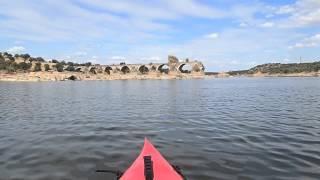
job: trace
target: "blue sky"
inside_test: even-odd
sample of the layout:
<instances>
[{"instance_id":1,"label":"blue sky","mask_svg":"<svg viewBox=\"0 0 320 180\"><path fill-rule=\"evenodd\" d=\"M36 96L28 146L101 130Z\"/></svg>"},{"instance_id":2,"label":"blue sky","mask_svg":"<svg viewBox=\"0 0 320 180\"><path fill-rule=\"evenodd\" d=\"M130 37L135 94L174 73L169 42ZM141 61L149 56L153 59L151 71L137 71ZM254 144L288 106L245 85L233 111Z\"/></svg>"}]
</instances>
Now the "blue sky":
<instances>
[{"instance_id":1,"label":"blue sky","mask_svg":"<svg viewBox=\"0 0 320 180\"><path fill-rule=\"evenodd\" d=\"M87 61L104 64L124 62L131 63L165 62L168 54L176 55L181 59L188 58L202 60L209 71L223 71L245 69L258 64L273 62L299 62L300 55L304 61L320 61L320 0L223 0L80 0L35 0L31 1L19 0L11 0L9 1L0 1L0 52L8 51L12 53L28 53L34 56L41 56L47 59L55 58L61 60L82 62Z\"/></svg>"}]
</instances>

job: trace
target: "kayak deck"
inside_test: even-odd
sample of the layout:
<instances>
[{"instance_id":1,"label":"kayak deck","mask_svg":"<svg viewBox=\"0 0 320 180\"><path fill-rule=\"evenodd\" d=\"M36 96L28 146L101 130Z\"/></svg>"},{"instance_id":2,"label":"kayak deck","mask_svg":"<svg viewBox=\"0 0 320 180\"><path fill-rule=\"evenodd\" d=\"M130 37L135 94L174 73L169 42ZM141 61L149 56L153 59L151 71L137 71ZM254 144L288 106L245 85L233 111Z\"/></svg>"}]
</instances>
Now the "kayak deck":
<instances>
[{"instance_id":1,"label":"kayak deck","mask_svg":"<svg viewBox=\"0 0 320 180\"><path fill-rule=\"evenodd\" d=\"M133 163L125 172L121 177L120 180L183 180L183 179L179 173L168 163L160 153L151 143L146 137L145 139L143 148L140 154Z\"/></svg>"}]
</instances>

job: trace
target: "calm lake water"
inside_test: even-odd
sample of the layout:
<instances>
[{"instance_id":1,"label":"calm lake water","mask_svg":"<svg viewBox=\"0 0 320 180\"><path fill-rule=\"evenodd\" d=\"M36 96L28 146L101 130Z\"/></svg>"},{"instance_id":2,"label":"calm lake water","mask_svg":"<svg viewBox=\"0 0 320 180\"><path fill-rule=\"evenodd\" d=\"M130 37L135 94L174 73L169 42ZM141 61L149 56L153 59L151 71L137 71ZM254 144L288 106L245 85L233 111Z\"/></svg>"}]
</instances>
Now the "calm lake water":
<instances>
[{"instance_id":1,"label":"calm lake water","mask_svg":"<svg viewBox=\"0 0 320 180\"><path fill-rule=\"evenodd\" d=\"M113 179L111 175L94 173L96 169L125 170L138 155L143 144L144 137L148 137L171 163L180 166L187 177L192 180L266 179L297 180L303 179L312 180L320 180L320 78L236 78L232 79L188 80L161 80L121 81L19 83L0 82L0 179L50 180L67 179Z\"/></svg>"}]
</instances>

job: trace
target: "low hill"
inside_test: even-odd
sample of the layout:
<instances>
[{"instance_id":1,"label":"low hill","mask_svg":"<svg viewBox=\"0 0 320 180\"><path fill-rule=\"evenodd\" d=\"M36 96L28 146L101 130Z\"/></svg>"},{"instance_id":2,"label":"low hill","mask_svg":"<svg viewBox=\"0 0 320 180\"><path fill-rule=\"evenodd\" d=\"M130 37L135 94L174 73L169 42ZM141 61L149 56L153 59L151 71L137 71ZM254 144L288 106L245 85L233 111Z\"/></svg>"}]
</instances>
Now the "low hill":
<instances>
[{"instance_id":1,"label":"low hill","mask_svg":"<svg viewBox=\"0 0 320 180\"><path fill-rule=\"evenodd\" d=\"M259 65L252 68L248 70L232 71L228 72L229 75L247 75L259 73L268 74L285 74L304 73L316 72L320 71L320 61L316 62L308 63L291 63L287 64L275 63L271 63Z\"/></svg>"}]
</instances>

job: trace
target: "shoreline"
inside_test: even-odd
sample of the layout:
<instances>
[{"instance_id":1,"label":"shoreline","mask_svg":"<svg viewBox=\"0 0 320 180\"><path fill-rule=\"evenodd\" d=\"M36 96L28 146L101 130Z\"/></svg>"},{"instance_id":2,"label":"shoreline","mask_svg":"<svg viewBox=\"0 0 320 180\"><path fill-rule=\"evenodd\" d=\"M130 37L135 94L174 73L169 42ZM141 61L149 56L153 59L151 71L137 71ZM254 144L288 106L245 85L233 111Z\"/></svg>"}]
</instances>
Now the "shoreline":
<instances>
[{"instance_id":1,"label":"shoreline","mask_svg":"<svg viewBox=\"0 0 320 180\"><path fill-rule=\"evenodd\" d=\"M204 79L227 78L237 78L242 77L246 78L273 77L320 77L320 72L304 73L280 74L254 73L254 74L230 75L226 73L219 73L215 75L204 75L199 73L197 74L192 73L188 74L183 74L179 73L173 74L161 74L157 73L143 74L115 74L111 75L101 74L94 74L75 72L39 72L17 73L0 73L0 82L32 82L65 81L71 81L70 78L72 76L76 77L75 81L99 81L122 80L170 80L193 79Z\"/></svg>"},{"instance_id":2,"label":"shoreline","mask_svg":"<svg viewBox=\"0 0 320 180\"><path fill-rule=\"evenodd\" d=\"M95 74L76 72L30 72L24 73L20 72L16 73L0 73L0 81L7 82L36 82L59 81L66 81L70 80L81 81L99 81L122 80L154 80L189 79L204 79L205 75L198 73L194 73L186 74L178 73L166 74L160 73L138 74L139 73L133 74L134 73L126 74L119 74L121 73L109 75L105 74Z\"/></svg>"}]
</instances>

